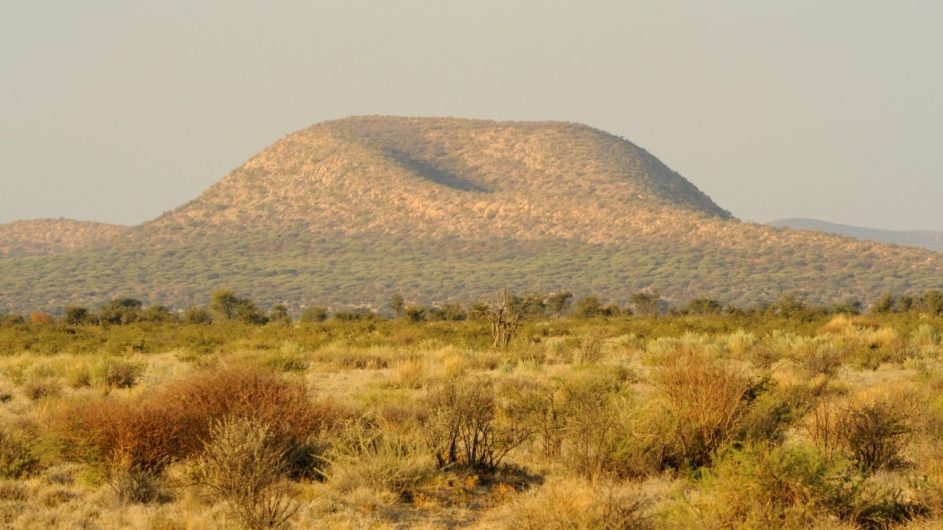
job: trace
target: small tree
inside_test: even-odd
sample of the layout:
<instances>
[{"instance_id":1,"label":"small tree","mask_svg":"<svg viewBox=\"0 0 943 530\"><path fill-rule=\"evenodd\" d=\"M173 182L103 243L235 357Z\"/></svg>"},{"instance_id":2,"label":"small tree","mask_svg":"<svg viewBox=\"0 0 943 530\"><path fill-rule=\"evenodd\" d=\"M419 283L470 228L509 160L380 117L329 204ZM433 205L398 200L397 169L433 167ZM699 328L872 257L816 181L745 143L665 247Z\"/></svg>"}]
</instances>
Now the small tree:
<instances>
[{"instance_id":1,"label":"small tree","mask_svg":"<svg viewBox=\"0 0 943 530\"><path fill-rule=\"evenodd\" d=\"M269 319L256 307L254 302L248 298L240 298L235 295L234 291L226 289L220 289L211 293L211 300L208 308L216 320L238 321L251 324L265 324Z\"/></svg>"},{"instance_id":2,"label":"small tree","mask_svg":"<svg viewBox=\"0 0 943 530\"><path fill-rule=\"evenodd\" d=\"M589 296L576 302L573 314L578 318L592 318L601 315L602 311L602 304L597 296Z\"/></svg>"},{"instance_id":3,"label":"small tree","mask_svg":"<svg viewBox=\"0 0 943 530\"><path fill-rule=\"evenodd\" d=\"M704 315L710 315L719 314L722 312L723 308L722 304L717 300L706 298L696 298L689 301L683 309L683 312L687 314Z\"/></svg>"},{"instance_id":4,"label":"small tree","mask_svg":"<svg viewBox=\"0 0 943 530\"><path fill-rule=\"evenodd\" d=\"M881 298L870 307L870 312L878 314L893 313L896 309L896 298L890 293L886 293L881 296Z\"/></svg>"},{"instance_id":5,"label":"small tree","mask_svg":"<svg viewBox=\"0 0 943 530\"><path fill-rule=\"evenodd\" d=\"M938 315L943 314L943 291L931 290L924 293L920 298L919 305L921 310L933 315Z\"/></svg>"},{"instance_id":6,"label":"small tree","mask_svg":"<svg viewBox=\"0 0 943 530\"><path fill-rule=\"evenodd\" d=\"M546 304L547 309L558 317L565 313L571 303L573 298L573 294L569 292L552 293L547 299Z\"/></svg>"},{"instance_id":7,"label":"small tree","mask_svg":"<svg viewBox=\"0 0 943 530\"><path fill-rule=\"evenodd\" d=\"M901 463L900 453L911 430L901 413L889 405L881 403L852 407L845 411L838 424L838 434L855 461L862 470L869 473L884 468L891 468Z\"/></svg>"},{"instance_id":8,"label":"small tree","mask_svg":"<svg viewBox=\"0 0 943 530\"><path fill-rule=\"evenodd\" d=\"M212 317L209 311L203 307L190 307L184 312L183 319L186 324L208 324L212 323Z\"/></svg>"},{"instance_id":9,"label":"small tree","mask_svg":"<svg viewBox=\"0 0 943 530\"><path fill-rule=\"evenodd\" d=\"M533 434L533 429L525 419L531 410L509 395L498 396L493 380L486 377L469 379L450 378L432 386L425 400L425 408L430 412L424 423L423 433L439 467L461 466L475 469L490 470L497 468L508 453L528 440Z\"/></svg>"},{"instance_id":10,"label":"small tree","mask_svg":"<svg viewBox=\"0 0 943 530\"><path fill-rule=\"evenodd\" d=\"M419 322L425 320L427 312L426 309L421 306L417 305L410 305L406 306L402 313L404 315L412 322Z\"/></svg>"},{"instance_id":11,"label":"small tree","mask_svg":"<svg viewBox=\"0 0 943 530\"><path fill-rule=\"evenodd\" d=\"M301 313L300 321L304 323L315 323L324 322L328 317L328 311L325 307L315 306L306 309Z\"/></svg>"},{"instance_id":12,"label":"small tree","mask_svg":"<svg viewBox=\"0 0 943 530\"><path fill-rule=\"evenodd\" d=\"M390 305L394 315L396 318L400 318L404 315L405 309L405 301L403 296L398 293L394 293L391 297L390 301Z\"/></svg>"},{"instance_id":13,"label":"small tree","mask_svg":"<svg viewBox=\"0 0 943 530\"><path fill-rule=\"evenodd\" d=\"M63 318L64 322L70 325L81 325L90 322L91 316L87 308L78 306L69 306L65 308Z\"/></svg>"},{"instance_id":14,"label":"small tree","mask_svg":"<svg viewBox=\"0 0 943 530\"><path fill-rule=\"evenodd\" d=\"M269 315L269 321L278 323L287 324L291 324L292 320L287 307L282 304L275 304L271 309Z\"/></svg>"},{"instance_id":15,"label":"small tree","mask_svg":"<svg viewBox=\"0 0 943 530\"><path fill-rule=\"evenodd\" d=\"M173 322L177 317L172 313L170 309L164 305L156 304L149 307L141 312L139 316L139 320L147 322Z\"/></svg>"},{"instance_id":16,"label":"small tree","mask_svg":"<svg viewBox=\"0 0 943 530\"><path fill-rule=\"evenodd\" d=\"M128 324L139 320L143 304L140 300L129 298L118 298L110 301L99 308L99 321L103 324Z\"/></svg>"},{"instance_id":17,"label":"small tree","mask_svg":"<svg viewBox=\"0 0 943 530\"><path fill-rule=\"evenodd\" d=\"M653 316L659 312L660 298L656 292L647 292L643 291L635 293L630 296L629 301L633 308L635 313L644 316Z\"/></svg>"}]
</instances>

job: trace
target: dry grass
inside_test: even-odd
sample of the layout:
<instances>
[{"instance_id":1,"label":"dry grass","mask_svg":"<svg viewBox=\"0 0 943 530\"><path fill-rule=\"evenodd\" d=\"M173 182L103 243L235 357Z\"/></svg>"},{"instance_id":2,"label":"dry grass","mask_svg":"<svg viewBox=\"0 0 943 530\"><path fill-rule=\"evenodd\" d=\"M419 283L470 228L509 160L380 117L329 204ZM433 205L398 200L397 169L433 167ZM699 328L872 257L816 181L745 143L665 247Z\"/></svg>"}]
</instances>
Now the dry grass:
<instances>
[{"instance_id":1,"label":"dry grass","mask_svg":"<svg viewBox=\"0 0 943 530\"><path fill-rule=\"evenodd\" d=\"M943 398L932 330L915 325L889 334L891 327L830 322L827 332L814 325L805 332L728 332L663 336L630 334L610 321L569 328L552 320L504 352L436 339L414 340L400 347L332 337L317 345L299 335L290 341L247 340L244 349L213 355L214 365L201 367L177 359L178 351L127 357L61 355L0 357L0 384L11 396L0 405L0 471L16 480L0 480L0 527L186 529L283 528L866 528L926 527L943 517ZM859 365L850 347L885 352L919 345L923 353L905 363L891 358L876 370ZM133 386L107 382L111 365L132 368ZM37 381L57 381L60 391L31 400L28 390ZM834 352L829 370L815 370L815 352ZM600 355L584 353L587 337L597 337ZM88 375L88 384L71 385L75 373ZM359 367L348 359L382 359Z\"/></svg>"},{"instance_id":2,"label":"dry grass","mask_svg":"<svg viewBox=\"0 0 943 530\"><path fill-rule=\"evenodd\" d=\"M548 483L513 500L508 509L510 513L503 527L525 530L610 530L655 528L653 522L646 512L647 503L640 493L633 488L605 482L588 482L577 480L565 480Z\"/></svg>"}]
</instances>

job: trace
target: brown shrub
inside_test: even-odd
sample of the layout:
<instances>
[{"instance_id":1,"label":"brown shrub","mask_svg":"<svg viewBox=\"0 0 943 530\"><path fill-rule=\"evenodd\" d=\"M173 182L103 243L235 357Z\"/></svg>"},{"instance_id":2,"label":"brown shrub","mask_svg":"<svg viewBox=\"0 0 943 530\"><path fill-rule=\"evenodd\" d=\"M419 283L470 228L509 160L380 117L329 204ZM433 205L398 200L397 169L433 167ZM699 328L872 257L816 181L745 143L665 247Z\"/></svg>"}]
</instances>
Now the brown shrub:
<instances>
[{"instance_id":1,"label":"brown shrub","mask_svg":"<svg viewBox=\"0 0 943 530\"><path fill-rule=\"evenodd\" d=\"M29 323L37 325L46 325L54 323L54 318L50 315L45 313L39 312L35 312L29 315Z\"/></svg>"},{"instance_id":2,"label":"brown shrub","mask_svg":"<svg viewBox=\"0 0 943 530\"><path fill-rule=\"evenodd\" d=\"M276 438L291 446L320 433L337 418L337 410L327 405L312 402L303 386L290 383L267 371L250 368L229 368L211 371L201 371L181 380L144 394L137 399L124 401L107 399L85 402L68 410L53 421L53 429L75 449L91 447L96 451L95 457L111 462L122 461L130 467L145 470L161 469L170 462L200 452L214 422L226 417L248 418L266 425Z\"/></svg>"}]
</instances>

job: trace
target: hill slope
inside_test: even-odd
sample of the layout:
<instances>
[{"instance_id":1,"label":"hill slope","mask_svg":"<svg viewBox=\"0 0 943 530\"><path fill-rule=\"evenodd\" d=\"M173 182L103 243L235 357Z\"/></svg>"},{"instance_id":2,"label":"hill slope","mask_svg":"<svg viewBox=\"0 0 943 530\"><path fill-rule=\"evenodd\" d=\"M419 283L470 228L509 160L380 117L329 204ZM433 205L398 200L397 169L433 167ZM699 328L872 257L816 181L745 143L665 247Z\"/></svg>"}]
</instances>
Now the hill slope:
<instances>
[{"instance_id":1,"label":"hill slope","mask_svg":"<svg viewBox=\"0 0 943 530\"><path fill-rule=\"evenodd\" d=\"M195 226L217 230L276 229L304 226L314 233L339 234L381 233L412 238L448 236L474 240L502 237L526 240L560 238L598 242L624 240L636 232L650 230L675 215L687 218L709 217L728 218L728 214L687 181L634 144L586 126L563 123L510 123L449 119L355 118L319 124L288 136L261 152L192 202L144 226L150 232L179 233Z\"/></svg>"},{"instance_id":2,"label":"hill slope","mask_svg":"<svg viewBox=\"0 0 943 530\"><path fill-rule=\"evenodd\" d=\"M132 296L178 306L204 302L210 289L228 285L267 304L380 304L395 290L416 301L470 301L506 284L518 290L545 291L568 288L579 295L592 292L619 302L638 289L654 288L672 300L703 296L741 303L777 297L784 292L801 292L819 300L853 296L867 300L883 292L941 288L943 264L938 253L739 222L694 186L644 150L618 137L578 124L551 122L498 122L456 119L361 117L322 123L289 135L263 150L194 200L157 219L132 228L103 228L94 236L77 237L0 259L0 309L56 308L68 303L92 304L114 296Z\"/></svg>"},{"instance_id":3,"label":"hill slope","mask_svg":"<svg viewBox=\"0 0 943 530\"><path fill-rule=\"evenodd\" d=\"M908 230L904 231L885 230L839 224L814 219L802 218L787 218L773 221L769 224L773 226L816 231L845 236L863 240L900 245L919 247L938 252L943 251L943 232L935 231Z\"/></svg>"}]
</instances>

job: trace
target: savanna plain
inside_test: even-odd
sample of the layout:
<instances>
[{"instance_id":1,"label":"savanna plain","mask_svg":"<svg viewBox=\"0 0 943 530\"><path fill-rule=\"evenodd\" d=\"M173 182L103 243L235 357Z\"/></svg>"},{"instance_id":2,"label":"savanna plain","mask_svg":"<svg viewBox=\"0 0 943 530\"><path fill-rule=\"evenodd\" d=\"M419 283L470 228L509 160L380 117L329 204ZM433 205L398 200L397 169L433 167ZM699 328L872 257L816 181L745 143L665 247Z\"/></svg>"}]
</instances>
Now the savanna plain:
<instances>
[{"instance_id":1,"label":"savanna plain","mask_svg":"<svg viewBox=\"0 0 943 530\"><path fill-rule=\"evenodd\" d=\"M943 528L943 292L882 299L868 308L854 303L815 307L793 297L750 308L727 307L703 298L671 309L644 293L623 307L563 295L517 296L505 293L475 306L415 307L394 296L384 315L369 311L310 308L295 316L281 306L263 312L249 299L224 291L214 293L208 306L177 313L124 298L94 309L71 307L58 314L3 315L0 324L0 525L5 528L259 529L264 528L429 528L616 529L655 528Z\"/></svg>"}]
</instances>

